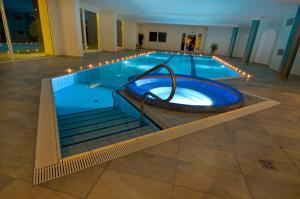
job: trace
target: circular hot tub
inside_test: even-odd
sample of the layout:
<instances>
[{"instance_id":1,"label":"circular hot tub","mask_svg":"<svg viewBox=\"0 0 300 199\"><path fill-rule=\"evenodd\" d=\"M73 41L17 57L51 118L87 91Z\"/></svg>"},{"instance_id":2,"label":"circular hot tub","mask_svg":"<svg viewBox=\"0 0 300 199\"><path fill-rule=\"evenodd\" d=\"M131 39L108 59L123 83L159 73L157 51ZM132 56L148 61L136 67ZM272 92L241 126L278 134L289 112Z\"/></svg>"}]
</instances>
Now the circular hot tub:
<instances>
[{"instance_id":1,"label":"circular hot tub","mask_svg":"<svg viewBox=\"0 0 300 199\"><path fill-rule=\"evenodd\" d=\"M222 83L207 79L201 78L193 78L186 76L176 76L176 83L177 85L174 97L168 102L159 101L149 96L145 98L145 103L159 107L180 111L191 112L224 112L239 108L244 104L244 98L242 93L233 87ZM171 80L169 76L159 76L147 76L134 82L127 86L125 90L128 94L136 99L141 100L145 92L151 92L163 99L166 99L169 95L171 91Z\"/></svg>"}]
</instances>

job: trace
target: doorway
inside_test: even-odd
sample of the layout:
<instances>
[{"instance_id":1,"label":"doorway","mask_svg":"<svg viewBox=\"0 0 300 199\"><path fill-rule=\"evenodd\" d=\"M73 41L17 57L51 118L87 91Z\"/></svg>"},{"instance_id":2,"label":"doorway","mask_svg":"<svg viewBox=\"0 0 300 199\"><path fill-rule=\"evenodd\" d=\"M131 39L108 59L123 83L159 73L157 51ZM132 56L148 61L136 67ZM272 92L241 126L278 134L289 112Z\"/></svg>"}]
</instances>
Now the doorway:
<instances>
[{"instance_id":1,"label":"doorway","mask_svg":"<svg viewBox=\"0 0 300 199\"><path fill-rule=\"evenodd\" d=\"M82 31L82 36L83 48L85 52L94 51L98 51L100 48L100 25L99 14L95 13L91 11L85 10L84 8L80 8L81 27Z\"/></svg>"},{"instance_id":2,"label":"doorway","mask_svg":"<svg viewBox=\"0 0 300 199\"><path fill-rule=\"evenodd\" d=\"M202 34L190 34L184 33L182 34L181 45L180 49L181 51L194 52L200 52L201 46Z\"/></svg>"},{"instance_id":3,"label":"doorway","mask_svg":"<svg viewBox=\"0 0 300 199\"><path fill-rule=\"evenodd\" d=\"M186 43L186 51L191 52L193 52L195 49L196 39L196 35L188 35Z\"/></svg>"}]
</instances>

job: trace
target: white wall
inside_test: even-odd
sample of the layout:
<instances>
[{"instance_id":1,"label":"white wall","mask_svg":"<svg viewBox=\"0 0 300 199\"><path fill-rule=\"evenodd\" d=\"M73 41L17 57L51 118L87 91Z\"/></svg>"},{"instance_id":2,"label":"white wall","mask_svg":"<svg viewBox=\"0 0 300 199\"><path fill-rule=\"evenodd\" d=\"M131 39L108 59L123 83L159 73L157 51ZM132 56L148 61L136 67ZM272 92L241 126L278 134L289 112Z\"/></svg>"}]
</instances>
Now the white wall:
<instances>
[{"instance_id":1,"label":"white wall","mask_svg":"<svg viewBox=\"0 0 300 199\"><path fill-rule=\"evenodd\" d=\"M108 11L102 11L100 15L100 22L101 34L101 38L102 50L105 51L110 51L114 52L117 51L117 33L116 26L117 16L115 12L106 10Z\"/></svg>"},{"instance_id":2,"label":"white wall","mask_svg":"<svg viewBox=\"0 0 300 199\"><path fill-rule=\"evenodd\" d=\"M230 41L232 36L232 32L233 28L229 27L209 27L207 28L205 44L204 49L204 53L209 54L210 54L211 51L210 46L214 43L218 44L218 50L215 51L215 54L220 55L227 55L228 50L230 43Z\"/></svg>"},{"instance_id":3,"label":"white wall","mask_svg":"<svg viewBox=\"0 0 300 199\"><path fill-rule=\"evenodd\" d=\"M52 0L48 2L48 11L50 16L49 18L53 44L54 50L54 55L80 56L83 56L82 41L80 24L79 1L77 0L66 0L62 1L58 0Z\"/></svg>"},{"instance_id":4,"label":"white wall","mask_svg":"<svg viewBox=\"0 0 300 199\"><path fill-rule=\"evenodd\" d=\"M241 26L239 29L239 30L236 41L233 54L233 57L243 58L245 50L247 43L248 40L250 27L248 26Z\"/></svg>"},{"instance_id":5,"label":"white wall","mask_svg":"<svg viewBox=\"0 0 300 199\"><path fill-rule=\"evenodd\" d=\"M252 62L268 65L273 69L277 71L280 67L282 59L282 55L277 55L277 51L280 49L285 49L290 33L292 26L286 26L287 19L294 17L296 13L291 13L280 19L274 20L261 20L261 21L252 52L250 60ZM244 53L248 38L250 27L240 27L237 40L235 47L234 54L235 57L243 58ZM291 74L300 75L300 50L298 50L291 72Z\"/></svg>"},{"instance_id":6,"label":"white wall","mask_svg":"<svg viewBox=\"0 0 300 199\"><path fill-rule=\"evenodd\" d=\"M161 50L166 50L179 51L181 47L182 34L184 33L191 34L202 34L202 39L200 52L204 45L204 43L206 30L205 27L188 26L176 25L152 24L139 24L138 27L138 33L143 34L144 36L143 44L143 48ZM167 41L165 42L149 42L149 32L166 32L167 34Z\"/></svg>"},{"instance_id":7,"label":"white wall","mask_svg":"<svg viewBox=\"0 0 300 199\"><path fill-rule=\"evenodd\" d=\"M210 47L212 43L218 43L218 49L215 53L218 55L227 55L228 50L230 43L233 27L219 27L189 26L175 25L153 24L139 24L138 28L138 32L145 35L144 36L143 48L162 50L170 50L179 51L181 46L182 33L195 34L202 34L202 38L200 51L206 54L210 54L211 50ZM247 41L249 32L249 28L242 28L239 34L237 39L236 46L234 52L234 56L243 56L244 49ZM167 32L167 43L155 42L149 42L149 32ZM241 37L241 32L243 34Z\"/></svg>"},{"instance_id":8,"label":"white wall","mask_svg":"<svg viewBox=\"0 0 300 199\"><path fill-rule=\"evenodd\" d=\"M274 48L279 31L279 29L281 21L279 20L261 20L256 37L254 45L252 51L250 59L250 62L260 63L261 64L270 65L271 63L272 57L274 53Z\"/></svg>"},{"instance_id":9,"label":"white wall","mask_svg":"<svg viewBox=\"0 0 300 199\"><path fill-rule=\"evenodd\" d=\"M286 20L291 17L295 16L295 14L290 14L282 19L280 25L279 29L279 33L277 39L274 49L274 51L271 62L271 68L275 70L278 70L281 64L282 56L283 55L277 55L278 48L279 49L285 49L290 33L292 26L286 26Z\"/></svg>"},{"instance_id":10,"label":"white wall","mask_svg":"<svg viewBox=\"0 0 300 199\"><path fill-rule=\"evenodd\" d=\"M135 21L125 20L124 21L124 49L128 49L132 50L136 49L137 39L137 23Z\"/></svg>"}]
</instances>

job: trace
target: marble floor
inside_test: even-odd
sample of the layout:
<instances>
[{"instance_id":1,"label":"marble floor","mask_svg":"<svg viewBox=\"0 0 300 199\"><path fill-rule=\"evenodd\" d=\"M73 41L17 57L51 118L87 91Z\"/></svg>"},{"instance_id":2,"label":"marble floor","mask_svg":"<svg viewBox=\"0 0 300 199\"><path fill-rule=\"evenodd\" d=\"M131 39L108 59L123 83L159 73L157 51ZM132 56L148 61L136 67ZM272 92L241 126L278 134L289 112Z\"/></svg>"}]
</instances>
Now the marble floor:
<instances>
[{"instance_id":1,"label":"marble floor","mask_svg":"<svg viewBox=\"0 0 300 199\"><path fill-rule=\"evenodd\" d=\"M276 73L266 67L253 64L243 65L241 61L237 59L230 60L251 72L255 76L250 81L230 80L225 81L245 91L279 101L281 105L207 129L198 132L112 161L80 172L33 187L32 182L40 89L41 79L65 73L66 68L78 69L80 66L135 53L134 51L121 51L117 53L96 53L88 54L81 58L58 57L24 61L13 63L0 64L0 194L0 198L10 199L19 198L25 199L30 198L85 198L166 199L223 199L227 198L234 199L296 199L300 197L300 77L292 77L287 81L279 81L276 77ZM264 168L262 162L266 163Z\"/></svg>"}]
</instances>

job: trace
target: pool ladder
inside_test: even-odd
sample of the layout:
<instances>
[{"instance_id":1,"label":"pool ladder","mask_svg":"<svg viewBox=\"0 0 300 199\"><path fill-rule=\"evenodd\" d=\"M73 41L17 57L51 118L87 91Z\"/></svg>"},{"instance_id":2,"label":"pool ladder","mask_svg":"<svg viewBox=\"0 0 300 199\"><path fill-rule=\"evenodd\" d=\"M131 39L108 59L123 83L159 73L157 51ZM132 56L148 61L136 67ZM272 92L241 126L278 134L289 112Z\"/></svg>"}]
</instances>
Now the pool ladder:
<instances>
[{"instance_id":1,"label":"pool ladder","mask_svg":"<svg viewBox=\"0 0 300 199\"><path fill-rule=\"evenodd\" d=\"M136 81L144 77L149 74L162 68L163 68L167 69L171 78L172 82L172 88L169 96L165 99L163 99L155 94L149 91L145 92L142 98L140 105L140 126L142 127L144 124L144 108L145 100L147 96L150 96L159 101L164 102L169 102L174 96L176 89L176 79L175 75L173 71L168 65L164 64L160 64L135 77L123 85L116 89L112 91L113 101L113 105L115 108L116 104L116 99L115 93L123 89L127 86Z\"/></svg>"}]
</instances>

